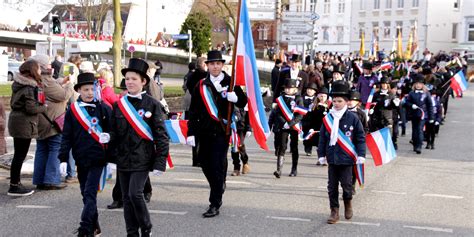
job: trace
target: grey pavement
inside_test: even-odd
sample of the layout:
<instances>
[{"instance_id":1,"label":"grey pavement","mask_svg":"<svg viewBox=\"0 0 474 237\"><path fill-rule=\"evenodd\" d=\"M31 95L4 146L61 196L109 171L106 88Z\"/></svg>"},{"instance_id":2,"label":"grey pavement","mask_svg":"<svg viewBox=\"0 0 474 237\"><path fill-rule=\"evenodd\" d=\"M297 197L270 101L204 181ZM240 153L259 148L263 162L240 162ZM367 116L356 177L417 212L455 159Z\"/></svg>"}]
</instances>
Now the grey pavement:
<instances>
[{"instance_id":1,"label":"grey pavement","mask_svg":"<svg viewBox=\"0 0 474 237\"><path fill-rule=\"evenodd\" d=\"M269 138L270 151L266 152L258 148L252 137L247 143L251 169L249 174L237 177L230 176L233 167L229 156L227 187L220 216L210 219L203 219L201 215L208 205L208 185L200 169L191 167L191 148L181 145L171 145L171 152L176 168L159 177L152 176L153 196L149 206L156 236L474 236L474 162L472 133L474 133L474 90L472 86L462 99L451 100L448 117L436 140L436 150L423 150L422 155L415 155L409 142L412 128L407 128L407 136L399 138L399 150L397 159L381 167L375 167L371 158L366 161L366 186L362 189L358 188L353 200L354 216L351 221L344 220L334 225L329 225L325 222L329 214L329 203L326 189L327 181L327 167L316 167L316 155L305 157L300 145L300 163L297 177L288 177L291 159L287 158L281 179L275 179L272 173L276 167L276 160L273 154L273 137ZM82 205L78 184L71 185L62 191L43 191L26 198L11 198L6 196L8 171L0 169L0 236L73 236L73 231L78 227ZM99 218L104 236L126 236L122 210L106 211L106 205L111 203L111 191L115 180L110 180L104 191L98 195ZM31 184L31 179L25 178L22 183ZM34 152L33 146L29 152Z\"/></svg>"}]
</instances>

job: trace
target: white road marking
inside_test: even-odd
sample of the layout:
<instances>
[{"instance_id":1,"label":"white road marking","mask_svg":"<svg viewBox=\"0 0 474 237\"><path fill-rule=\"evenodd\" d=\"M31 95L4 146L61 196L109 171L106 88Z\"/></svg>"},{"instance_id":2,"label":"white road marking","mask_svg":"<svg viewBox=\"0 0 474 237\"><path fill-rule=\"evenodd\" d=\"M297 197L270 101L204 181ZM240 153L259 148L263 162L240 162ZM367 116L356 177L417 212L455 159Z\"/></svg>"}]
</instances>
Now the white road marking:
<instances>
[{"instance_id":1,"label":"white road marking","mask_svg":"<svg viewBox=\"0 0 474 237\"><path fill-rule=\"evenodd\" d=\"M373 190L370 192L379 193L393 194L398 195L407 195L407 193L405 192L401 192L389 191L377 190Z\"/></svg>"},{"instance_id":2,"label":"white road marking","mask_svg":"<svg viewBox=\"0 0 474 237\"><path fill-rule=\"evenodd\" d=\"M431 194L427 193L429 194L424 194L421 196L426 197L437 197L442 198L457 199L463 199L463 197L461 196L448 195L438 194Z\"/></svg>"},{"instance_id":3,"label":"white road marking","mask_svg":"<svg viewBox=\"0 0 474 237\"><path fill-rule=\"evenodd\" d=\"M445 228L432 227L420 226L409 226L405 225L402 227L407 228L422 230L426 230L438 232L453 233L453 229Z\"/></svg>"},{"instance_id":4,"label":"white road marking","mask_svg":"<svg viewBox=\"0 0 474 237\"><path fill-rule=\"evenodd\" d=\"M188 213L187 211L181 212L172 211L156 210L149 210L149 213L154 214L162 214L179 215L186 215ZM114 212L123 212L123 209L109 209L100 208L97 210L101 211Z\"/></svg>"},{"instance_id":5,"label":"white road marking","mask_svg":"<svg viewBox=\"0 0 474 237\"><path fill-rule=\"evenodd\" d=\"M206 180L202 179L174 179L178 181L195 182L207 182Z\"/></svg>"},{"instance_id":6,"label":"white road marking","mask_svg":"<svg viewBox=\"0 0 474 237\"><path fill-rule=\"evenodd\" d=\"M243 184L250 185L253 183L242 181L237 181L227 180L226 183L231 184Z\"/></svg>"},{"instance_id":7,"label":"white road marking","mask_svg":"<svg viewBox=\"0 0 474 237\"><path fill-rule=\"evenodd\" d=\"M15 207L20 208L38 209L48 209L53 207L49 206L35 205L34 205L19 205Z\"/></svg>"},{"instance_id":8,"label":"white road marking","mask_svg":"<svg viewBox=\"0 0 474 237\"><path fill-rule=\"evenodd\" d=\"M351 224L365 226L375 226L379 227L380 225L380 223L375 223L361 222L345 221L339 221L339 223L346 224Z\"/></svg>"},{"instance_id":9,"label":"white road marking","mask_svg":"<svg viewBox=\"0 0 474 237\"><path fill-rule=\"evenodd\" d=\"M287 217L271 216L266 216L266 218L268 218L278 220L296 221L311 222L311 219L300 218L294 217Z\"/></svg>"}]
</instances>

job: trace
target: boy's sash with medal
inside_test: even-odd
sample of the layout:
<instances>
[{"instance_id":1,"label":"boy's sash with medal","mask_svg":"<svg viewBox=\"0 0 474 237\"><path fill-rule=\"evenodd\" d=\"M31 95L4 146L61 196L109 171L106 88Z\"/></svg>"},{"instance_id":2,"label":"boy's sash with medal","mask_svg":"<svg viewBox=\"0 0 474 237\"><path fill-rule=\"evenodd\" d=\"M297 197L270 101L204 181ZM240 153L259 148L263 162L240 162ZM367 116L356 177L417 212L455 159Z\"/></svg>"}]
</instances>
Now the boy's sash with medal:
<instances>
[{"instance_id":1,"label":"boy's sash with medal","mask_svg":"<svg viewBox=\"0 0 474 237\"><path fill-rule=\"evenodd\" d=\"M344 134L340 128L338 128L337 144L353 159L354 163L358 162L356 161L358 156L354 145L349 137ZM360 186L363 187L365 181L364 174L364 164L355 164L355 167L354 172L356 173L356 177ZM323 119L323 123L325 127L330 135L333 128L333 126L334 120L330 114L327 114Z\"/></svg>"},{"instance_id":2,"label":"boy's sash with medal","mask_svg":"<svg viewBox=\"0 0 474 237\"><path fill-rule=\"evenodd\" d=\"M100 143L99 140L100 134L102 133L102 129L99 124L99 119L95 117L91 117L86 110L82 107L80 105L77 101L71 105L71 110L73 114L78 121L85 130L91 135L93 139Z\"/></svg>"},{"instance_id":3,"label":"boy's sash with medal","mask_svg":"<svg viewBox=\"0 0 474 237\"><path fill-rule=\"evenodd\" d=\"M117 103L119 108L124 115L126 119L135 131L139 136L146 140L153 141L153 138L152 131L148 124L144 121L142 117L144 113L141 109L139 113L128 100L128 96L124 96Z\"/></svg>"},{"instance_id":4,"label":"boy's sash with medal","mask_svg":"<svg viewBox=\"0 0 474 237\"><path fill-rule=\"evenodd\" d=\"M283 98L283 96L281 96L277 98L276 102L282 113L284 117L288 124L293 118L293 112L286 104ZM296 124L292 126L292 129L296 130L299 133L303 132L302 131L300 126L298 125L300 124Z\"/></svg>"}]
</instances>

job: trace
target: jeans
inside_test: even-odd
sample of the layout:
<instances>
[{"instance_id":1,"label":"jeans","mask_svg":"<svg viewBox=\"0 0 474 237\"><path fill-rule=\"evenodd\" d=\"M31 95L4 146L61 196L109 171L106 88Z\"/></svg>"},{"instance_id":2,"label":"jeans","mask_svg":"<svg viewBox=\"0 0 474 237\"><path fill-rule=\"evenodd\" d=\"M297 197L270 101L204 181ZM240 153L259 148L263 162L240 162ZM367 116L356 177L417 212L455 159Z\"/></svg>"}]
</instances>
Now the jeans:
<instances>
[{"instance_id":1,"label":"jeans","mask_svg":"<svg viewBox=\"0 0 474 237\"><path fill-rule=\"evenodd\" d=\"M125 219L127 235L130 236L138 236L139 232L139 227L143 233L143 231L150 230L152 226L149 213L144 198L143 192L145 183L149 173L148 171L143 171L129 172L119 171L119 177L123 196L124 218Z\"/></svg>"},{"instance_id":2,"label":"jeans","mask_svg":"<svg viewBox=\"0 0 474 237\"><path fill-rule=\"evenodd\" d=\"M338 188L340 183L343 190L343 200L352 200L352 177L353 165L335 165L329 164L328 169L328 193L330 201L330 208L339 208L339 192Z\"/></svg>"},{"instance_id":3,"label":"jeans","mask_svg":"<svg viewBox=\"0 0 474 237\"><path fill-rule=\"evenodd\" d=\"M47 138L43 140L37 140L37 144L34 164L33 185L49 184L56 185L61 183L61 176L59 168L60 164L58 157L59 150L60 148L62 135L60 134Z\"/></svg>"},{"instance_id":4,"label":"jeans","mask_svg":"<svg viewBox=\"0 0 474 237\"><path fill-rule=\"evenodd\" d=\"M79 179L81 193L84 206L82 210L80 226L81 230L87 233L92 234L98 226L97 196L100 179L102 172L104 167L88 167L86 168L82 167L78 167L78 181Z\"/></svg>"},{"instance_id":5,"label":"jeans","mask_svg":"<svg viewBox=\"0 0 474 237\"><path fill-rule=\"evenodd\" d=\"M69 153L69 158L67 162L67 173L66 177L76 177L76 168L75 161L72 154L72 149Z\"/></svg>"},{"instance_id":6,"label":"jeans","mask_svg":"<svg viewBox=\"0 0 474 237\"><path fill-rule=\"evenodd\" d=\"M21 169L29 149L31 141L31 139L15 138L13 139L14 145L14 155L12 161L10 173L10 183L13 184L19 184L20 182Z\"/></svg>"}]
</instances>

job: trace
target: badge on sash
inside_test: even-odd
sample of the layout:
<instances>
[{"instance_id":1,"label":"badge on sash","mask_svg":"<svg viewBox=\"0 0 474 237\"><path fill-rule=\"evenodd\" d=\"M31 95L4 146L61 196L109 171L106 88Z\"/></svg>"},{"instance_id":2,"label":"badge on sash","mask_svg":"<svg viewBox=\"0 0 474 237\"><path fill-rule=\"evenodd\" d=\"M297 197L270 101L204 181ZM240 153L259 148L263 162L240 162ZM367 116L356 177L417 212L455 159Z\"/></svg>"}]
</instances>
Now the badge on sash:
<instances>
[{"instance_id":1,"label":"badge on sash","mask_svg":"<svg viewBox=\"0 0 474 237\"><path fill-rule=\"evenodd\" d=\"M352 136L351 135L351 132L349 131L348 131L344 134L348 137Z\"/></svg>"},{"instance_id":2,"label":"badge on sash","mask_svg":"<svg viewBox=\"0 0 474 237\"><path fill-rule=\"evenodd\" d=\"M149 111L148 111L143 115L147 118L150 118L152 115L153 114Z\"/></svg>"},{"instance_id":3,"label":"badge on sash","mask_svg":"<svg viewBox=\"0 0 474 237\"><path fill-rule=\"evenodd\" d=\"M141 109L137 111L138 115L143 118L143 117L145 113L146 112L142 109Z\"/></svg>"},{"instance_id":4,"label":"badge on sash","mask_svg":"<svg viewBox=\"0 0 474 237\"><path fill-rule=\"evenodd\" d=\"M292 111L296 105L296 102L295 101L291 101L290 104Z\"/></svg>"}]
</instances>

